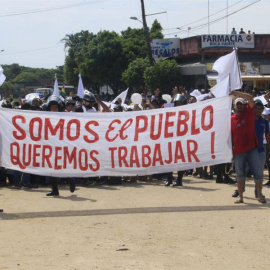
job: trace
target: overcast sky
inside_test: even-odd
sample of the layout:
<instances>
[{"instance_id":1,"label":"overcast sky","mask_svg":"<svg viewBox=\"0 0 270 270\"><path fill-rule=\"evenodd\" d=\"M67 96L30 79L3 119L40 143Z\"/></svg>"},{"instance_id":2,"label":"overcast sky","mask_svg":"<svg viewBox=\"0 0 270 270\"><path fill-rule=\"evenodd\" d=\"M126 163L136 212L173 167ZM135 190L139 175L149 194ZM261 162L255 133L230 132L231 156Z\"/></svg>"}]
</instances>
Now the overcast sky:
<instances>
[{"instance_id":1,"label":"overcast sky","mask_svg":"<svg viewBox=\"0 0 270 270\"><path fill-rule=\"evenodd\" d=\"M25 66L34 67L53 68L64 64L65 53L64 46L60 41L67 34L74 34L82 30L97 33L101 30L115 31L119 33L129 27L138 28L142 26L141 22L129 19L134 16L141 20L141 0L0 0L0 52L0 65L16 63ZM205 34L226 34L228 29L229 34L233 26L238 32L242 27L246 32L250 30L258 34L270 34L269 14L270 6L270 0L148 0L144 0L146 14L167 12L146 17L149 28L156 18L161 24L166 38L172 38L176 36L183 39L189 36ZM245 7L253 3L250 7Z\"/></svg>"}]
</instances>

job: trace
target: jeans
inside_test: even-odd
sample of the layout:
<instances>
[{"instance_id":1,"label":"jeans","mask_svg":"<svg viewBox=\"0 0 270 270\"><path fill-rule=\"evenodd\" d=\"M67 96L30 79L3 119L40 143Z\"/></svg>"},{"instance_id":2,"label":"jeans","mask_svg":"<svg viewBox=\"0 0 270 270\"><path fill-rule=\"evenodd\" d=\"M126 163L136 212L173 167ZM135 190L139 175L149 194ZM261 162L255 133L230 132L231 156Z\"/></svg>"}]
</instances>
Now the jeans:
<instances>
[{"instance_id":1,"label":"jeans","mask_svg":"<svg viewBox=\"0 0 270 270\"><path fill-rule=\"evenodd\" d=\"M246 179L246 173L247 165L248 165L251 171L254 176L254 181L258 183L262 182L263 180L263 170L262 161L260 160L260 156L257 148L254 149L249 151L235 156L235 168L237 176L236 175L236 180L239 181L245 181Z\"/></svg>"},{"instance_id":2,"label":"jeans","mask_svg":"<svg viewBox=\"0 0 270 270\"><path fill-rule=\"evenodd\" d=\"M262 168L261 166L262 173L264 170L264 168L266 160L266 153L264 152L260 152L259 155L260 160ZM254 192L257 197L257 189L255 184L255 188Z\"/></svg>"}]
</instances>

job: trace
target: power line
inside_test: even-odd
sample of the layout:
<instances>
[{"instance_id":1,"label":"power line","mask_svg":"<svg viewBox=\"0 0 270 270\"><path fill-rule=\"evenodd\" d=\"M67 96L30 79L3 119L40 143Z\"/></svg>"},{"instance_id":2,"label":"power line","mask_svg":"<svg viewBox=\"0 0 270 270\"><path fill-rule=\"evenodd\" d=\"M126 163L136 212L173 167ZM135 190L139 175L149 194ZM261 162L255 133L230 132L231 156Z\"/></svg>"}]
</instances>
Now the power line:
<instances>
[{"instance_id":1,"label":"power line","mask_svg":"<svg viewBox=\"0 0 270 270\"><path fill-rule=\"evenodd\" d=\"M58 47L61 47L59 46L63 47L63 45L57 45L55 46L54 46L42 48L29 50L16 52L6 53L2 53L1 56L7 55L18 54L30 52L32 52L44 50L50 49Z\"/></svg>"},{"instance_id":2,"label":"power line","mask_svg":"<svg viewBox=\"0 0 270 270\"><path fill-rule=\"evenodd\" d=\"M204 17L204 18L197 20L188 24L187 24L180 26L180 28L183 27L188 26L197 22L207 19L209 17ZM225 9L222 9L210 15L210 17L211 17L227 9L228 8L223 8ZM229 8L230 8L246 0L241 0L236 3L229 6Z\"/></svg>"},{"instance_id":3,"label":"power line","mask_svg":"<svg viewBox=\"0 0 270 270\"><path fill-rule=\"evenodd\" d=\"M253 2L233 12L227 15L214 20L209 23L212 24L219 22L219 21L224 19L241 11L255 4L256 4L262 0L255 0L255 2ZM197 26L192 27L192 30L197 30L205 27L208 26L208 22ZM165 34L168 35L178 34L182 32L186 32L188 30L183 30L185 29L181 30L176 32ZM182 27L192 24L192 23L188 24L187 24L183 26ZM179 28L181 28L180 26Z\"/></svg>"},{"instance_id":4,"label":"power line","mask_svg":"<svg viewBox=\"0 0 270 270\"><path fill-rule=\"evenodd\" d=\"M4 13L0 13L0 17L4 17L17 16L31 14L45 12L58 10L70 8L81 6L84 6L101 2L112 1L110 0L91 0L93 1L89 1L81 3L74 4L63 6L54 7L42 9L33 10L20 12L10 13L6 14Z\"/></svg>"},{"instance_id":5,"label":"power line","mask_svg":"<svg viewBox=\"0 0 270 270\"><path fill-rule=\"evenodd\" d=\"M215 23L223 19L227 18L227 17L235 14L255 4L261 1L262 0L256 0L256 1L248 5L244 6L244 7L229 14L225 16L219 18L209 23L211 24ZM207 23L197 26L191 28L194 30L195 29L199 29L209 24Z\"/></svg>"}]
</instances>

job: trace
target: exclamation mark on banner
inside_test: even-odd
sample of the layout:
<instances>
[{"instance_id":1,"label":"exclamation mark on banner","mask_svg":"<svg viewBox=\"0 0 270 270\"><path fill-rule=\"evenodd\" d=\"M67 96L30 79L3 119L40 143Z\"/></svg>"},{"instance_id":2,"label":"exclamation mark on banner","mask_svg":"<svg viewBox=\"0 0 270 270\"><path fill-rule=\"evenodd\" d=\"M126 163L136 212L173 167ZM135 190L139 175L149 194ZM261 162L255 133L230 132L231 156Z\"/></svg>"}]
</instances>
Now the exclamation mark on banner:
<instances>
[{"instance_id":1,"label":"exclamation mark on banner","mask_svg":"<svg viewBox=\"0 0 270 270\"><path fill-rule=\"evenodd\" d=\"M214 153L215 153L215 132L212 132L211 135L211 155L212 159L215 159L216 157Z\"/></svg>"}]
</instances>

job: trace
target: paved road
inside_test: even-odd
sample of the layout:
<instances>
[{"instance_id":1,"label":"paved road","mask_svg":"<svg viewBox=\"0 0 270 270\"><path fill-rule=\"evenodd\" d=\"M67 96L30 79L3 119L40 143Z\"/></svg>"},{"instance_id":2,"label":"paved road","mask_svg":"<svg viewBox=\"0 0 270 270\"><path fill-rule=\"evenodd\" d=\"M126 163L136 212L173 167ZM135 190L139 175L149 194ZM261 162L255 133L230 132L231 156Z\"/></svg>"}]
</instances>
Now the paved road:
<instances>
[{"instance_id":1,"label":"paved road","mask_svg":"<svg viewBox=\"0 0 270 270\"><path fill-rule=\"evenodd\" d=\"M0 269L73 269L169 269L270 269L269 203L260 205L253 195L253 182L248 180L245 195L245 205L235 205L232 196L235 186L223 184L216 184L214 180L204 180L187 176L183 181L184 187L164 187L162 181L132 183L125 183L120 186L105 186L78 187L75 193L71 194L67 186L60 186L60 198L45 197L48 187L30 190L18 190L11 188L0 188L0 206L4 209L4 213L0 213ZM270 188L264 188L264 194L270 199Z\"/></svg>"}]
</instances>

